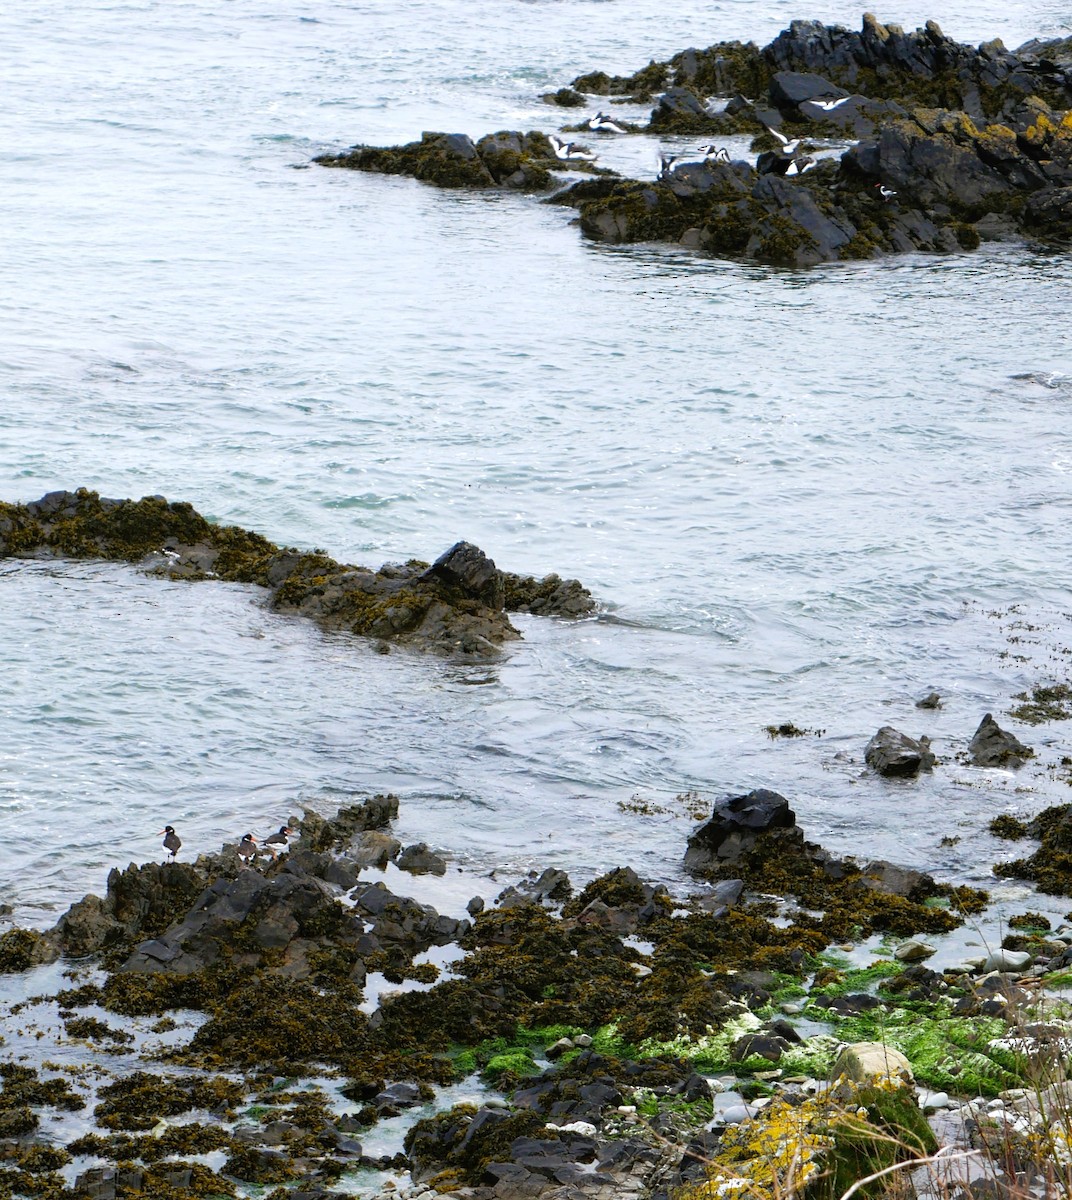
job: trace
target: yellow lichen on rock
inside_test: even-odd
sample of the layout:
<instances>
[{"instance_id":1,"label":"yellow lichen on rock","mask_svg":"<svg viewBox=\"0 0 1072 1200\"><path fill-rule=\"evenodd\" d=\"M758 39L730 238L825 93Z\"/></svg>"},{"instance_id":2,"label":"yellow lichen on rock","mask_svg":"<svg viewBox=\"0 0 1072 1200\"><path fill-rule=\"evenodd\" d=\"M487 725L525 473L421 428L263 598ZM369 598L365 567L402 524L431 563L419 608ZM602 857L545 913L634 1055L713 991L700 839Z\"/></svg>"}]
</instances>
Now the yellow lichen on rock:
<instances>
[{"instance_id":1,"label":"yellow lichen on rock","mask_svg":"<svg viewBox=\"0 0 1072 1200\"><path fill-rule=\"evenodd\" d=\"M914 1090L901 1080L890 1076L860 1084L843 1076L806 1099L777 1098L750 1119L726 1129L720 1145L707 1164L705 1178L678 1191L673 1200L734 1200L747 1197L753 1200L783 1200L806 1191L815 1196L838 1195L848 1182L901 1160L934 1150L933 1138L917 1105Z\"/></svg>"}]
</instances>

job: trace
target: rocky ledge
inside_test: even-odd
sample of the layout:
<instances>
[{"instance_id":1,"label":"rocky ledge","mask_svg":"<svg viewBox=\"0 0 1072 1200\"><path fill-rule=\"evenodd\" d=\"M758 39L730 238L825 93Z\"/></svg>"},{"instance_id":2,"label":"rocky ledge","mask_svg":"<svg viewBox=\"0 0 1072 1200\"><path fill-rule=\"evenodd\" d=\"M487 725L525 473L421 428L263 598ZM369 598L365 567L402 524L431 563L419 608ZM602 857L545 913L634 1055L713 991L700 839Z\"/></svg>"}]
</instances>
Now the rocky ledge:
<instances>
[{"instance_id":1,"label":"rocky ledge","mask_svg":"<svg viewBox=\"0 0 1072 1200\"><path fill-rule=\"evenodd\" d=\"M420 141L397 147L356 146L341 154L319 156L313 161L323 166L387 174L405 175L443 188L498 188L522 191L537 191L549 189L555 180L550 171L563 166L546 134L536 131L526 133L505 131L484 136L475 142L465 134L423 133ZM578 169L592 171L591 165L578 156L570 165Z\"/></svg>"},{"instance_id":2,"label":"rocky ledge","mask_svg":"<svg viewBox=\"0 0 1072 1200\"><path fill-rule=\"evenodd\" d=\"M1072 55L1068 41L1034 42L1009 52L998 39L973 48L947 38L933 20L912 34L867 14L859 31L798 20L763 49L736 41L686 51L625 77L595 71L578 78L561 96L614 95L636 102L657 98L646 127L600 115L563 130L622 135L751 136L758 161L717 161L708 150L676 155L653 181L626 179L595 165L591 148L538 133L502 132L473 141L463 134L424 134L420 142L393 148L362 147L315 160L324 165L412 176L441 186L546 190L557 185L561 168L596 175L555 194L551 202L575 207L585 235L606 242L662 241L704 252L794 267L913 251L948 253L977 248L981 240L1023 236L1064 247L1072 238ZM821 151L830 141L854 143L837 158Z\"/></svg>"},{"instance_id":3,"label":"rocky ledge","mask_svg":"<svg viewBox=\"0 0 1072 1200\"><path fill-rule=\"evenodd\" d=\"M403 849L389 831L399 807L395 796L372 796L327 819L311 811L287 823L298 834L288 855L248 860L234 846L188 861L113 869L104 897L86 896L45 933L14 929L0 937L0 971L21 971L65 955L71 987L14 1005L4 1026L13 1052L50 1053L34 1021L59 1039L65 1064L82 1045L87 1066L0 1064L0 1190L52 1200L183 1199L253 1194L331 1200L339 1177L359 1169L386 1171L410 1199L447 1193L472 1200L611 1200L623 1196L703 1200L746 1182L756 1200L774 1200L816 1176L820 1197L838 1197L862 1174L958 1144L956 1130L1004 1149L987 1167L996 1194L1056 1146L1068 1024L1041 991L1067 977L1072 931L1025 912L1000 950L939 972L921 964L935 950L915 935L941 935L981 909L987 896L894 864L837 857L806 839L785 796L761 789L720 801L689 839L684 868L699 881L677 897L622 866L578 891L559 868L530 873L488 902L475 895L463 916L443 913L369 873L378 863L427 872L445 864L424 846ZM852 965L843 952L877 932L892 939L869 965ZM368 1152L386 1118L406 1128L389 1152ZM60 1114L91 1108L94 1122L66 1123ZM462 1084L462 1102L439 1090Z\"/></svg>"},{"instance_id":4,"label":"rocky ledge","mask_svg":"<svg viewBox=\"0 0 1072 1200\"><path fill-rule=\"evenodd\" d=\"M329 628L442 653L485 655L520 635L507 616L508 610L575 618L595 611L594 598L577 580L564 580L554 573L541 580L501 571L479 548L467 542L457 543L431 564L414 560L373 569L339 563L320 551L306 552L277 546L259 534L238 527L213 525L189 504L152 496L135 501L107 499L90 490L54 492L27 504L0 503L0 556L89 558L138 563L148 572L176 579L242 582L265 588L273 610L304 615Z\"/></svg>"},{"instance_id":5,"label":"rocky ledge","mask_svg":"<svg viewBox=\"0 0 1072 1200\"><path fill-rule=\"evenodd\" d=\"M776 265L798 266L866 258L913 250L948 252L976 248L982 239L1026 235L1063 244L1072 236L1072 112L1055 112L1035 97L1024 102L1007 123L978 126L963 112L918 109L889 121L873 139L858 142L838 159L820 159L806 172L789 178L777 171L783 160L772 153L756 165L707 161L678 164L660 181L581 181L555 199L577 208L584 233L604 242L665 241L720 255L738 256Z\"/></svg>"}]
</instances>

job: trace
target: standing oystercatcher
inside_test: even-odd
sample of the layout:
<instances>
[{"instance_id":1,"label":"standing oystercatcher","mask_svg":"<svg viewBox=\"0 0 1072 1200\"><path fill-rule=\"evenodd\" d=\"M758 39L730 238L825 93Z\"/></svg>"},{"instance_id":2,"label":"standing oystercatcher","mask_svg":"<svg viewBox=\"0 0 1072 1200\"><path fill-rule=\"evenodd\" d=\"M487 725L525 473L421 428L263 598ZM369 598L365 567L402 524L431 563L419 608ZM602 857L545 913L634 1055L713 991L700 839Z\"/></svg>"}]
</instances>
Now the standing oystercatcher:
<instances>
[{"instance_id":1,"label":"standing oystercatcher","mask_svg":"<svg viewBox=\"0 0 1072 1200\"><path fill-rule=\"evenodd\" d=\"M238 856L247 864L255 860L258 852L256 844L256 840L251 833L247 833L242 838L238 845L237 850Z\"/></svg>"},{"instance_id":2,"label":"standing oystercatcher","mask_svg":"<svg viewBox=\"0 0 1072 1200\"><path fill-rule=\"evenodd\" d=\"M697 150L705 156L705 160L713 160L719 163L730 163L731 159L727 149L712 143L700 146Z\"/></svg>"},{"instance_id":3,"label":"standing oystercatcher","mask_svg":"<svg viewBox=\"0 0 1072 1200\"><path fill-rule=\"evenodd\" d=\"M171 825L167 825L160 833L164 834L163 846L169 853L169 858L165 861L175 861L182 842Z\"/></svg>"},{"instance_id":4,"label":"standing oystercatcher","mask_svg":"<svg viewBox=\"0 0 1072 1200\"><path fill-rule=\"evenodd\" d=\"M293 831L285 825L262 841L262 847L267 849L274 860L278 855L287 851L289 846L288 838Z\"/></svg>"}]
</instances>

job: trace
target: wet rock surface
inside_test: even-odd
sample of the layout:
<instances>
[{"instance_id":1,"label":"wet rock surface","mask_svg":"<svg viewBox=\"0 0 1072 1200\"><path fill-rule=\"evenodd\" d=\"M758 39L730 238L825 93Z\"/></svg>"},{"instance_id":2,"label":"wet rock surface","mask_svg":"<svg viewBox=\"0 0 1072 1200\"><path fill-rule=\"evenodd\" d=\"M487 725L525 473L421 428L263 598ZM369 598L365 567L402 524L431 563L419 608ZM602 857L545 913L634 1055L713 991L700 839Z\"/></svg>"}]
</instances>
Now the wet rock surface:
<instances>
[{"instance_id":1,"label":"wet rock surface","mask_svg":"<svg viewBox=\"0 0 1072 1200\"><path fill-rule=\"evenodd\" d=\"M986 898L904 866L839 858L805 839L786 796L761 788L720 802L690 840L691 868L714 884L678 897L625 866L578 889L554 866L528 874L461 918L413 898L353 856L374 835L389 840L399 801L372 796L327 819L311 811L287 823L295 832L288 856L245 863L229 846L192 864L136 865L111 873L104 899L80 901L45 937L55 952L94 945L99 977L51 996L68 1028L97 1046L133 1040L122 1023L157 1019L164 1030L197 1013L186 1034L100 1079L41 1077L30 1068L0 1063L0 1135L19 1141L17 1179L83 1157L71 1187L59 1177L31 1194L70 1200L92 1195L216 1196L292 1186L321 1198L353 1167L391 1171L416 1195L430 1188L480 1200L517 1196L671 1195L748 1168L740 1147L754 1137L783 1137L786 1114L830 1122L831 1105L848 1104L885 1145L893 1129L907 1145L931 1147L907 1078L937 1094L992 1094L1017 1085L1017 1056L1000 1051L1002 1037L1029 998L1018 973L1060 970L1071 950L1038 914L1026 914L1005 946L962 974L929 970L905 942L894 957L857 970L827 955L831 944L881 931L904 937L953 929ZM41 1117L91 1106L97 1130L56 1143ZM405 1120L405 1144L389 1155L366 1152L376 1125ZM439 1088L479 1077L484 1088L476 1101L439 1104ZM1064 836L1064 810L1043 815L1023 834ZM451 966L438 968L420 957L434 947L452 947ZM366 992L373 975L410 990ZM187 1159L217 1153L215 1170Z\"/></svg>"},{"instance_id":2,"label":"wet rock surface","mask_svg":"<svg viewBox=\"0 0 1072 1200\"><path fill-rule=\"evenodd\" d=\"M1033 756L1033 751L1022 743L1013 734L1001 729L990 713L984 716L969 745L969 754L974 764L983 767L1018 767L1029 758Z\"/></svg>"},{"instance_id":3,"label":"wet rock surface","mask_svg":"<svg viewBox=\"0 0 1072 1200\"><path fill-rule=\"evenodd\" d=\"M915 251L951 253L975 249L982 238L1026 236L1065 246L1072 238L1072 73L1063 41L1033 42L1011 52L998 39L972 47L948 39L933 20L913 33L865 14L859 31L815 21L795 21L766 47L734 41L688 50L625 77L592 71L553 95L555 103L573 104L586 93L655 101L647 128L618 121L618 131L705 137L752 134L758 163L712 163L703 157L670 165L653 181L627 180L592 164L590 151L582 146L561 152L541 133L498 133L474 142L464 135L424 134L420 143L385 149L363 147L316 160L325 165L410 175L446 187L550 188L553 167L600 174L557 193L551 201L576 208L582 232L593 239L613 243L656 241L680 244L703 252L796 267ZM787 152L768 130L774 128L785 142L832 138L857 142L836 159ZM710 104L711 97L730 97L723 108Z\"/></svg>"},{"instance_id":4,"label":"wet rock surface","mask_svg":"<svg viewBox=\"0 0 1072 1200\"><path fill-rule=\"evenodd\" d=\"M865 751L865 762L880 774L889 777L914 777L922 770L932 770L935 760L928 738L913 739L889 726L882 726L869 741Z\"/></svg>"},{"instance_id":5,"label":"wet rock surface","mask_svg":"<svg viewBox=\"0 0 1072 1200\"><path fill-rule=\"evenodd\" d=\"M96 558L138 563L150 572L177 579L213 579L257 585L268 590L268 604L277 611L304 615L329 628L447 654L487 655L520 636L508 618L507 607L516 598L518 609L556 616L582 616L594 610L592 596L576 581L551 576L542 581L500 572L494 562L469 542L458 542L431 565L415 561L383 566L378 570L341 564L321 552L306 553L276 546L258 534L232 526L214 526L187 504L154 496L136 500L110 500L83 489L76 492L55 492L29 504L0 504L0 556Z\"/></svg>"},{"instance_id":6,"label":"wet rock surface","mask_svg":"<svg viewBox=\"0 0 1072 1200\"><path fill-rule=\"evenodd\" d=\"M423 133L420 141L397 147L381 148L356 146L344 154L320 156L314 161L323 166L387 174L406 175L436 186L448 188L498 188L528 191L546 190L552 183L551 169L561 165L546 135L539 132L520 133L511 131L488 135L475 142L465 134Z\"/></svg>"}]
</instances>

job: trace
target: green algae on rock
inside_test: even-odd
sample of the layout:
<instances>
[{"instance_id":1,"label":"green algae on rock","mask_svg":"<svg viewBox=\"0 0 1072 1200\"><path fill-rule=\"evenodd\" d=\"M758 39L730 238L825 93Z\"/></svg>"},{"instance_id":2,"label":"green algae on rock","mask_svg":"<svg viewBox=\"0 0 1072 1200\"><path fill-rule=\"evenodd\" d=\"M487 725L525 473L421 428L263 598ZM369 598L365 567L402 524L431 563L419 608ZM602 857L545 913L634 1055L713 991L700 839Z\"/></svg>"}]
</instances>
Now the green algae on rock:
<instances>
[{"instance_id":1,"label":"green algae on rock","mask_svg":"<svg viewBox=\"0 0 1072 1200\"><path fill-rule=\"evenodd\" d=\"M74 492L55 492L28 504L0 503L0 556L93 558L139 563L153 573L176 579L214 579L258 585L269 590L269 603L276 611L299 613L329 628L443 653L486 655L520 636L507 617L508 596L518 598L519 608L548 615L577 616L592 612L595 601L577 581L550 576L541 583L529 577L509 575L509 587L493 561L468 542L459 542L431 565L415 561L373 569L339 563L321 552L309 553L279 547L258 534L237 527L213 525L188 504L153 496L137 500L108 500L84 488Z\"/></svg>"}]
</instances>

